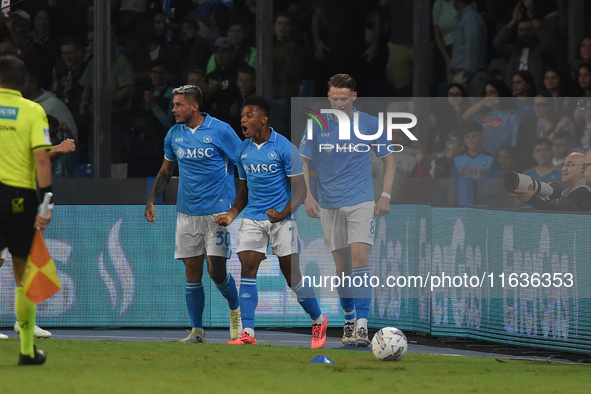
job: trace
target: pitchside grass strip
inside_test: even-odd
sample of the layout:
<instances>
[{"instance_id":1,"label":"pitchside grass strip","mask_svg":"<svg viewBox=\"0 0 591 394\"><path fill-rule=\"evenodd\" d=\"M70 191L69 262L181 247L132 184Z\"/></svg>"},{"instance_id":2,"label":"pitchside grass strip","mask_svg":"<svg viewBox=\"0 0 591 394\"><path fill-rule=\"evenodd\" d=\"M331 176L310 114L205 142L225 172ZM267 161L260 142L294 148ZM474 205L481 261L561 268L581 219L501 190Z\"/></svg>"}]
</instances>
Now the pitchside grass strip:
<instances>
[{"instance_id":1,"label":"pitchside grass strip","mask_svg":"<svg viewBox=\"0 0 591 394\"><path fill-rule=\"evenodd\" d=\"M542 361L519 361L497 358L440 356L421 354L408 354L399 362L385 362L377 360L370 351L311 349L263 345L237 346L214 344L199 345L193 344L138 342L96 342L57 340L36 340L39 347L47 352L48 362L40 367L17 367L19 344L17 339L0 340L0 393L229 393L348 393L415 392L459 393L468 392L568 393L587 392L591 386L591 365L572 365ZM324 355L334 360L335 364L310 364L310 360L319 355Z\"/></svg>"}]
</instances>

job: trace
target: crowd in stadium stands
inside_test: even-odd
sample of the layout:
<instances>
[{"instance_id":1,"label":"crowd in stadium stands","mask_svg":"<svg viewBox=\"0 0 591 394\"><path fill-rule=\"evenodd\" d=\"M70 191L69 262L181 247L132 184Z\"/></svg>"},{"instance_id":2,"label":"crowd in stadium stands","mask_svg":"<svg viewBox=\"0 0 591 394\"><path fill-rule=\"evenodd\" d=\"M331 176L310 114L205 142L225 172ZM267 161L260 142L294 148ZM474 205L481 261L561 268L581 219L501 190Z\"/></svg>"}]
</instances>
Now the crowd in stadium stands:
<instances>
[{"instance_id":1,"label":"crowd in stadium stands","mask_svg":"<svg viewBox=\"0 0 591 394\"><path fill-rule=\"evenodd\" d=\"M586 27L574 58L567 58L567 2L562 0L432 0L431 74L427 76L432 97L440 98L432 108L430 135L418 144L406 140L404 134L394 136L407 153L399 156L392 202L420 200L426 193L417 193L413 178L438 178L488 176L502 177L508 170L525 171L540 179L554 179L568 153L591 149L591 31ZM111 26L112 162L127 163L129 177L155 176L162 159L162 141L173 121L171 114L171 88L188 83L199 85L205 94L203 110L229 123L241 138L240 111L244 98L254 92L257 52L255 44L256 0L111 0ZM274 0L272 100L276 130L290 138L290 97L325 96L327 77L337 73L350 73L358 82L358 91L365 97L412 97L414 60L418 51L413 42L413 0ZM54 139L76 138L77 151L56 159L54 176L74 176L77 165L93 162L93 40L95 32L93 0L33 0L15 4L8 15L0 14L0 54L14 54L26 61L32 88L22 92L29 100L60 102L45 109L60 122ZM482 128L481 154L494 172L472 160L461 160L462 155L470 157L470 133L463 125L466 121L479 123ZM588 20L591 6L587 3L584 20ZM163 2L172 5L170 10L163 8Z\"/></svg>"}]
</instances>

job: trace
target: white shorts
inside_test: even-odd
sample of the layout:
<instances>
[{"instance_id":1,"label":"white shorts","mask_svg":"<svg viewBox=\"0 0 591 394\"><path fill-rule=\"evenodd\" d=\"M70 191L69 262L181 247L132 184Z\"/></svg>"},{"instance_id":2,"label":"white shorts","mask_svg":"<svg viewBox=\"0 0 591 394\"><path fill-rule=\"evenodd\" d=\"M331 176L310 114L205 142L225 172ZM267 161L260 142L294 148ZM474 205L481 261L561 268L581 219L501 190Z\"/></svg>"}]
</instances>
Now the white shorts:
<instances>
[{"instance_id":1,"label":"white shorts","mask_svg":"<svg viewBox=\"0 0 591 394\"><path fill-rule=\"evenodd\" d=\"M353 243L359 242L373 245L375 233L374 208L375 203L372 200L355 205L333 209L321 209L320 214L324 237L325 246L330 252L347 247Z\"/></svg>"},{"instance_id":2,"label":"white shorts","mask_svg":"<svg viewBox=\"0 0 591 394\"><path fill-rule=\"evenodd\" d=\"M296 221L292 219L286 219L280 222L272 223L268 220L255 220L244 218L242 221L238 239L237 252L246 251L254 251L266 254L270 244L274 254L279 257L290 255L296 253L300 253L301 248Z\"/></svg>"},{"instance_id":3,"label":"white shorts","mask_svg":"<svg viewBox=\"0 0 591 394\"><path fill-rule=\"evenodd\" d=\"M231 254L231 242L229 228L220 225L212 221L221 213L199 216L192 216L181 213L178 213L175 241L175 259L179 259L200 256L206 254L210 256L217 256L229 258Z\"/></svg>"}]
</instances>

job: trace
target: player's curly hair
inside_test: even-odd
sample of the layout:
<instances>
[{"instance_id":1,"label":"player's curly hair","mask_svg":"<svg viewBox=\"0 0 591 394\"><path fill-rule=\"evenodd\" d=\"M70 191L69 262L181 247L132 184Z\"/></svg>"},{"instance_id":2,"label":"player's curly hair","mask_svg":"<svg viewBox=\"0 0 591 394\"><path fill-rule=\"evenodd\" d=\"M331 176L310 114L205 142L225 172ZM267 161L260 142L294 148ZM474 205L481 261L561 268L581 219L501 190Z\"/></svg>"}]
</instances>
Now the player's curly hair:
<instances>
[{"instance_id":1,"label":"player's curly hair","mask_svg":"<svg viewBox=\"0 0 591 394\"><path fill-rule=\"evenodd\" d=\"M338 88L346 88L352 90L350 91L355 91L356 86L356 82L351 75L347 74L336 74L331 77L328 82L328 91L331 87Z\"/></svg>"},{"instance_id":2,"label":"player's curly hair","mask_svg":"<svg viewBox=\"0 0 591 394\"><path fill-rule=\"evenodd\" d=\"M184 85L177 88L173 89L173 95L182 95L193 98L200 107L203 100L203 93L200 87L196 85Z\"/></svg>"},{"instance_id":3,"label":"player's curly hair","mask_svg":"<svg viewBox=\"0 0 591 394\"><path fill-rule=\"evenodd\" d=\"M253 105L251 106L256 106L263 110L266 116L270 118L271 114L271 105L269 101L264 97L263 96L254 94L254 95L247 96L244 100L243 105L244 106Z\"/></svg>"}]
</instances>

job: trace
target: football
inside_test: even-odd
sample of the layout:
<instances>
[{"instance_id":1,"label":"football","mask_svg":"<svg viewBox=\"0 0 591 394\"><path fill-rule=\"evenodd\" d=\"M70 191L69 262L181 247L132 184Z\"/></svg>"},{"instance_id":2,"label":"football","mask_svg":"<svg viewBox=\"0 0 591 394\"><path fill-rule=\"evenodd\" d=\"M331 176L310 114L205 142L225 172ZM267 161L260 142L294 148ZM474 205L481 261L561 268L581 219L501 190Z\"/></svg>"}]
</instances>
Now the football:
<instances>
[{"instance_id":1,"label":"football","mask_svg":"<svg viewBox=\"0 0 591 394\"><path fill-rule=\"evenodd\" d=\"M408 342L406 337L402 331L394 327L386 327L377 331L373 337L372 342L372 351L376 358L385 361L396 361L401 359L406 354L408 347Z\"/></svg>"}]
</instances>

